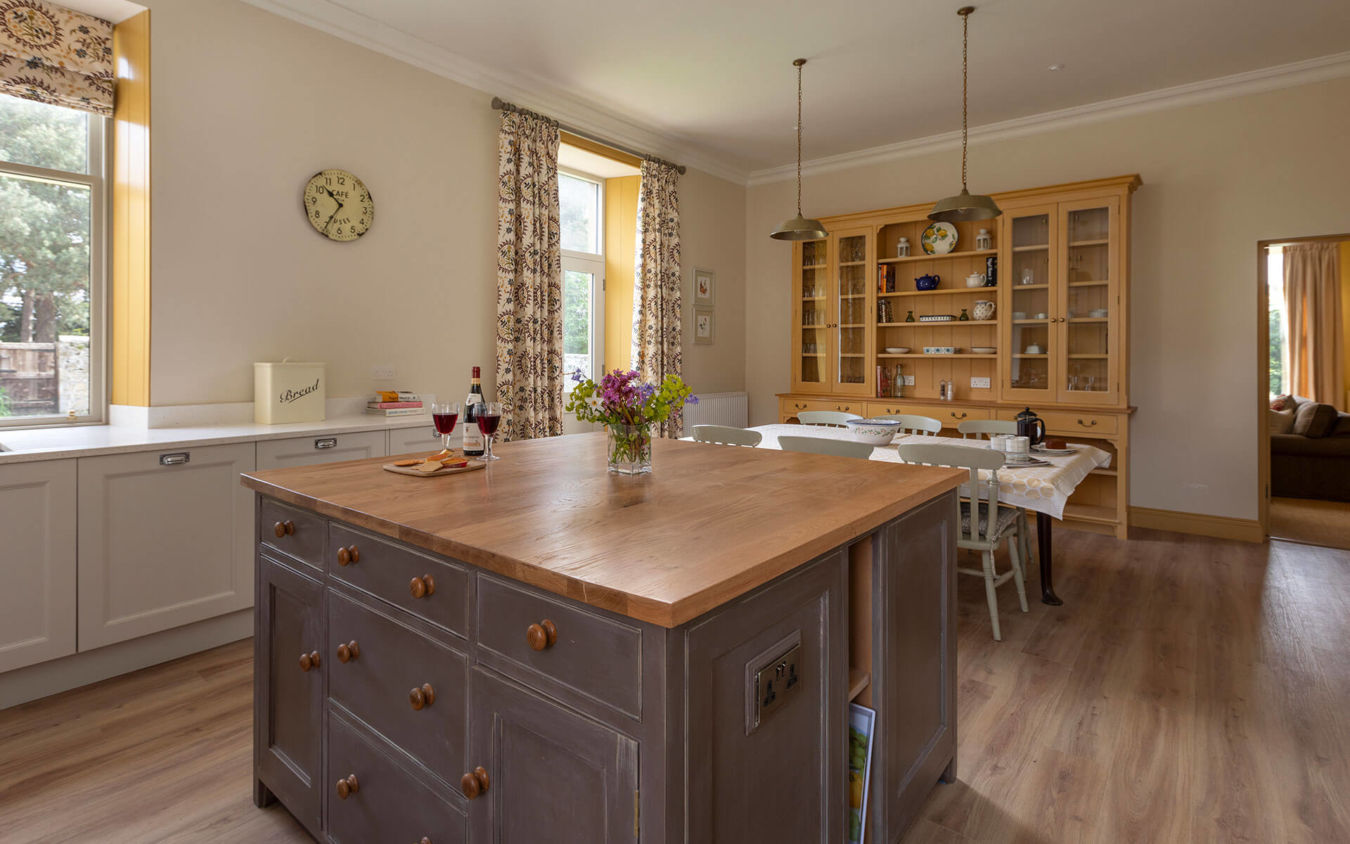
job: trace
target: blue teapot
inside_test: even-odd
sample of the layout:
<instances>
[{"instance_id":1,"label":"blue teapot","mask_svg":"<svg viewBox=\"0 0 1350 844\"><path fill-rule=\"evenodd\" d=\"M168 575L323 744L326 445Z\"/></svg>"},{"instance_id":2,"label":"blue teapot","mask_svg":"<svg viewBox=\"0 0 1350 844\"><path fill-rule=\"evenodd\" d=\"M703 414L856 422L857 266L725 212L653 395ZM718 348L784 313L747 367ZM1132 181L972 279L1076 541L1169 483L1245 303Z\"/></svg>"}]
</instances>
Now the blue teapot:
<instances>
[{"instance_id":1,"label":"blue teapot","mask_svg":"<svg viewBox=\"0 0 1350 844\"><path fill-rule=\"evenodd\" d=\"M928 291L937 289L940 283L940 276L937 274L926 274L915 279L915 285L917 290L922 291Z\"/></svg>"}]
</instances>

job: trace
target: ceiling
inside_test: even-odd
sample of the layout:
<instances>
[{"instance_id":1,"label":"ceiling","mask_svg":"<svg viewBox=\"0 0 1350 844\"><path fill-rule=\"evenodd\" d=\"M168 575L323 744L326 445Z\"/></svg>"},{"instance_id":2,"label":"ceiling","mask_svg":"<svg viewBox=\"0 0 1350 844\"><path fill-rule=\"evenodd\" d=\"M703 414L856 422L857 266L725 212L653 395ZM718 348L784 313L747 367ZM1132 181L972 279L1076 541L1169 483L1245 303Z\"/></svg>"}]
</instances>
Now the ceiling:
<instances>
[{"instance_id":1,"label":"ceiling","mask_svg":"<svg viewBox=\"0 0 1350 844\"><path fill-rule=\"evenodd\" d=\"M474 68L481 85L510 84L498 94L527 91L537 108L564 101L630 125L642 126L742 173L789 164L795 156L795 77L791 59L805 56L804 157L814 159L948 132L960 127L961 53L960 1L858 0L825 4L800 0L688 0L660 4L627 0L496 0L249 0L255 4L311 23L342 19L348 32L361 32L364 21L375 22L385 43L403 36L411 53L434 51ZM1130 0L985 0L971 18L970 120L973 127L1344 52L1350 44L1350 3L1343 0Z\"/></svg>"},{"instance_id":2,"label":"ceiling","mask_svg":"<svg viewBox=\"0 0 1350 844\"><path fill-rule=\"evenodd\" d=\"M123 0L61 0L60 4L70 9L88 14L116 24L143 11L145 7Z\"/></svg>"}]
</instances>

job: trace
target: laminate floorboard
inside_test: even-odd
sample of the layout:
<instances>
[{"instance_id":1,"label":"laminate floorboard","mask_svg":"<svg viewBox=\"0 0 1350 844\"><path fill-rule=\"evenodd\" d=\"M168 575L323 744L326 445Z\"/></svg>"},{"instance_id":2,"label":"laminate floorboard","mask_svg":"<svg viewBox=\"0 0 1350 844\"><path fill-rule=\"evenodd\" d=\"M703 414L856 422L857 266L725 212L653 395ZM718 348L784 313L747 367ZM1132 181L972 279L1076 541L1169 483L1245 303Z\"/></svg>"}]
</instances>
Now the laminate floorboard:
<instances>
[{"instance_id":1,"label":"laminate floorboard","mask_svg":"<svg viewBox=\"0 0 1350 844\"><path fill-rule=\"evenodd\" d=\"M1278 541L1263 546L1141 530L1129 541L1062 529L1055 536L1057 590L1067 604L1055 609L1033 600L1030 614L1019 613L1011 586L999 589L1004 642L993 642L980 579L960 577L958 600L958 783L937 786L903 844L981 842L1350 842L1350 552ZM279 805L260 811L251 804L251 643L245 641L0 712L0 841L10 844L33 842L305 842L309 837Z\"/></svg>"}]
</instances>

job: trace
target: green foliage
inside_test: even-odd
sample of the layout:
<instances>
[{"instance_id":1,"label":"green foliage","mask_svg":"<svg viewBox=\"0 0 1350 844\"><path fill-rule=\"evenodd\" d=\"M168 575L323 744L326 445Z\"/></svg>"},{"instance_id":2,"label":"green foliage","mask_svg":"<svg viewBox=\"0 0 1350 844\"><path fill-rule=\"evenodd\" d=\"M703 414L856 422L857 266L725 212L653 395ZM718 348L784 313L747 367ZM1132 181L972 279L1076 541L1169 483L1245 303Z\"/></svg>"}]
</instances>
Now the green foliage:
<instances>
[{"instance_id":1,"label":"green foliage","mask_svg":"<svg viewBox=\"0 0 1350 844\"><path fill-rule=\"evenodd\" d=\"M578 381L567 398L565 410L574 414L579 421L612 425L632 425L643 426L666 421L678 409L683 407L692 394L691 388L677 375L667 375L659 385L642 384L636 371L623 372L617 369L603 376L599 384L589 378Z\"/></svg>"},{"instance_id":2,"label":"green foliage","mask_svg":"<svg viewBox=\"0 0 1350 844\"><path fill-rule=\"evenodd\" d=\"M591 314L591 288L592 278L590 274L572 271L563 272L563 333L565 354L585 355L590 352L589 346Z\"/></svg>"},{"instance_id":3,"label":"green foliage","mask_svg":"<svg viewBox=\"0 0 1350 844\"><path fill-rule=\"evenodd\" d=\"M6 390L2 387L0 387L0 417L7 417L12 415L11 407Z\"/></svg>"},{"instance_id":4,"label":"green foliage","mask_svg":"<svg viewBox=\"0 0 1350 844\"><path fill-rule=\"evenodd\" d=\"M1281 395L1285 393L1285 376L1283 364L1285 337L1284 339L1282 312L1277 309L1271 309L1269 313L1269 387L1270 395Z\"/></svg>"}]
</instances>

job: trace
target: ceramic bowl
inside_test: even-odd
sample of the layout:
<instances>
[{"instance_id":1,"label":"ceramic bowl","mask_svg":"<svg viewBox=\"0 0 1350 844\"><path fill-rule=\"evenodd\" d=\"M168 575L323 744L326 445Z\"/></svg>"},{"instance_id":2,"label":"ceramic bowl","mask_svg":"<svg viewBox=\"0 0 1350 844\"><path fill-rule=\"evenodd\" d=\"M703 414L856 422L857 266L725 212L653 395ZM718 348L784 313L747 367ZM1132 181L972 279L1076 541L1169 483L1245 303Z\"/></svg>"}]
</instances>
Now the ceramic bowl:
<instances>
[{"instance_id":1,"label":"ceramic bowl","mask_svg":"<svg viewBox=\"0 0 1350 844\"><path fill-rule=\"evenodd\" d=\"M886 347L884 351L888 354L907 354L911 351L909 347Z\"/></svg>"},{"instance_id":2,"label":"ceramic bowl","mask_svg":"<svg viewBox=\"0 0 1350 844\"><path fill-rule=\"evenodd\" d=\"M854 440L874 446L884 446L890 444L901 424L898 420L883 419L849 419L846 424L853 436Z\"/></svg>"},{"instance_id":3,"label":"ceramic bowl","mask_svg":"<svg viewBox=\"0 0 1350 844\"><path fill-rule=\"evenodd\" d=\"M972 347L971 352L977 354L996 354L996 347Z\"/></svg>"}]
</instances>

